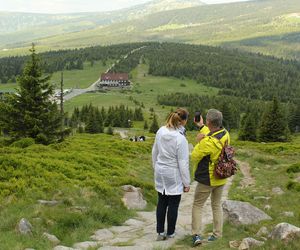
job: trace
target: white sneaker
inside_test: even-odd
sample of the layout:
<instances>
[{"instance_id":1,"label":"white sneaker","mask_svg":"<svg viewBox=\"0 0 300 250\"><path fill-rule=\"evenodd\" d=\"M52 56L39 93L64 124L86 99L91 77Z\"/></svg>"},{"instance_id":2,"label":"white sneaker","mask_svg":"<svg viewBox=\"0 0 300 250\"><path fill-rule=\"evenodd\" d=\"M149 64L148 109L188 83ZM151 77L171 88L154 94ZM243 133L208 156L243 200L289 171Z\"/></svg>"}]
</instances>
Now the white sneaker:
<instances>
[{"instance_id":1,"label":"white sneaker","mask_svg":"<svg viewBox=\"0 0 300 250\"><path fill-rule=\"evenodd\" d=\"M165 233L159 233L157 237L156 241L162 241L166 240L166 237Z\"/></svg>"},{"instance_id":2,"label":"white sneaker","mask_svg":"<svg viewBox=\"0 0 300 250\"><path fill-rule=\"evenodd\" d=\"M174 238L176 234L175 231L174 233L170 235L166 235L166 238Z\"/></svg>"}]
</instances>

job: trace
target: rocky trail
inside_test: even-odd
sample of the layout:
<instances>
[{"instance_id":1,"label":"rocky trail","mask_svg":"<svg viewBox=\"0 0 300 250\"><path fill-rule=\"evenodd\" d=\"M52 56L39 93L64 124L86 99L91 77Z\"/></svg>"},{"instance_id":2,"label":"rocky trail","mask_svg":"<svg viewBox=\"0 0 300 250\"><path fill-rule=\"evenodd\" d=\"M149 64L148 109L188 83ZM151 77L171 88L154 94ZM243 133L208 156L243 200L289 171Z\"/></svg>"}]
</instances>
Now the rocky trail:
<instances>
[{"instance_id":1,"label":"rocky trail","mask_svg":"<svg viewBox=\"0 0 300 250\"><path fill-rule=\"evenodd\" d=\"M137 213L137 217L128 220L121 226L114 226L110 228L97 230L91 237L91 241L82 242L74 244L72 249L62 246L55 247L54 250L88 249L90 247L97 248L100 250L139 250L166 249L172 246L177 240L185 237L185 235L190 234L191 226L191 213L194 191L196 186L196 182L192 182L190 193L185 193L183 196L180 204L178 220L176 230L176 237L165 241L156 241L156 218L155 211L147 212L142 211ZM205 225L212 223L212 217L210 199L206 203L204 210L203 221ZM228 195L228 191L232 181L230 177L223 194L223 200L226 200Z\"/></svg>"}]
</instances>

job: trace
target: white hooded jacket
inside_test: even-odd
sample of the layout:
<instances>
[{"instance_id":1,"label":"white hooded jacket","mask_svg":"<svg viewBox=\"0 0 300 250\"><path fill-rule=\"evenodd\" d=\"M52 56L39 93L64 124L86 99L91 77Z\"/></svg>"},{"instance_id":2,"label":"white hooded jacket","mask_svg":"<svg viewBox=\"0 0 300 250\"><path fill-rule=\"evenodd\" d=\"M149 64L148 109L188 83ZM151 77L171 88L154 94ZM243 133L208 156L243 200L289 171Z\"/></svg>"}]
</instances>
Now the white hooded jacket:
<instances>
[{"instance_id":1,"label":"white hooded jacket","mask_svg":"<svg viewBox=\"0 0 300 250\"><path fill-rule=\"evenodd\" d=\"M152 159L154 171L155 179L155 189L162 194L171 195L179 195L183 193L183 187L189 187L190 183L189 160L189 154L188 143L184 135L184 126L177 129L167 128L165 125L158 130L152 150Z\"/></svg>"}]
</instances>

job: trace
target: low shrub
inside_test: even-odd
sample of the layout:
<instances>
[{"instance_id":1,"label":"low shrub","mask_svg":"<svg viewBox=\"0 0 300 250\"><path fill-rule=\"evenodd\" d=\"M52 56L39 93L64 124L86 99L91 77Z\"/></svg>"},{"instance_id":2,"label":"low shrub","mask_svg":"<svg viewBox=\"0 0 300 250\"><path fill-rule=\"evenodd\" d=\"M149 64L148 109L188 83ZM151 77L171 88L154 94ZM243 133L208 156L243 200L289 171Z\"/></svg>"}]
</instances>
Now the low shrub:
<instances>
[{"instance_id":1,"label":"low shrub","mask_svg":"<svg viewBox=\"0 0 300 250\"><path fill-rule=\"evenodd\" d=\"M289 168L288 166L287 173L299 173L300 171L300 163L294 163L296 164L292 164Z\"/></svg>"},{"instance_id":2,"label":"low shrub","mask_svg":"<svg viewBox=\"0 0 300 250\"><path fill-rule=\"evenodd\" d=\"M35 144L35 140L32 138L23 138L19 140L12 143L11 146L11 147L26 148L30 146Z\"/></svg>"}]
</instances>

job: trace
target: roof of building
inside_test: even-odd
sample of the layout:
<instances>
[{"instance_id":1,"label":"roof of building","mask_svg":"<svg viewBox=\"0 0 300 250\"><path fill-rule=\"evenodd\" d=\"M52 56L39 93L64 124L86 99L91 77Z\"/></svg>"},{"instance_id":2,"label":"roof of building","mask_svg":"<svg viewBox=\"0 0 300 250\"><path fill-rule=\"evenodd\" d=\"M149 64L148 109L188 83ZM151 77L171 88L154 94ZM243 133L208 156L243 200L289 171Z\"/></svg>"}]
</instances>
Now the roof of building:
<instances>
[{"instance_id":1,"label":"roof of building","mask_svg":"<svg viewBox=\"0 0 300 250\"><path fill-rule=\"evenodd\" d=\"M101 81L128 81L129 79L129 77L127 73L104 73L102 74L101 75Z\"/></svg>"}]
</instances>

